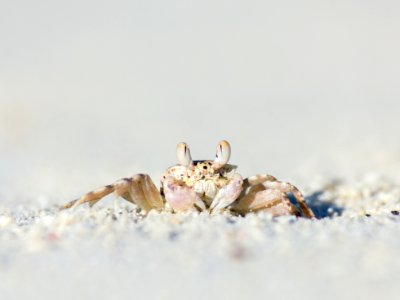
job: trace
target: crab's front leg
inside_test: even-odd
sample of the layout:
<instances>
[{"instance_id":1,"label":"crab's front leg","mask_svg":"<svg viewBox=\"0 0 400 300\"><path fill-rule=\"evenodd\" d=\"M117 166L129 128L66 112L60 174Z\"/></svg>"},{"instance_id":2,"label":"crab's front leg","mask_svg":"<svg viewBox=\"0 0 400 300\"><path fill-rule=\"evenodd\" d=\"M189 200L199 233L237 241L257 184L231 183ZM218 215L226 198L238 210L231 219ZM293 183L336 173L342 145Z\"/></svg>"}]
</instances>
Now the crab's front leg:
<instances>
[{"instance_id":1,"label":"crab's front leg","mask_svg":"<svg viewBox=\"0 0 400 300\"><path fill-rule=\"evenodd\" d=\"M206 206L202 200L197 194L195 190L189 187L183 182L178 180L171 176L165 176L162 180L161 184L163 193L166 200L169 205L175 212L198 211L199 208L201 211L206 210Z\"/></svg>"},{"instance_id":2,"label":"crab's front leg","mask_svg":"<svg viewBox=\"0 0 400 300\"><path fill-rule=\"evenodd\" d=\"M227 207L233 203L237 199L241 193L243 189L243 180L242 176L238 174L234 174L232 178L229 180L228 184L220 189L214 198L210 206L210 211L217 212Z\"/></svg>"},{"instance_id":3,"label":"crab's front leg","mask_svg":"<svg viewBox=\"0 0 400 300\"><path fill-rule=\"evenodd\" d=\"M290 183L277 181L273 182L268 182L268 181L264 183L267 189L275 189L280 191L286 194L288 193L292 193L297 202L299 206L300 210L304 217L313 219L315 216L313 212L309 206L307 204L303 195L299 190L298 188L291 184Z\"/></svg>"},{"instance_id":4,"label":"crab's front leg","mask_svg":"<svg viewBox=\"0 0 400 300\"><path fill-rule=\"evenodd\" d=\"M113 183L89 192L78 199L65 204L61 209L74 208L82 204L87 203L92 206L109 194L114 193L117 200L121 197L130 202L135 204L146 212L154 209L161 210L164 206L164 201L149 175L145 174L138 174L131 177L121 179Z\"/></svg>"}]
</instances>

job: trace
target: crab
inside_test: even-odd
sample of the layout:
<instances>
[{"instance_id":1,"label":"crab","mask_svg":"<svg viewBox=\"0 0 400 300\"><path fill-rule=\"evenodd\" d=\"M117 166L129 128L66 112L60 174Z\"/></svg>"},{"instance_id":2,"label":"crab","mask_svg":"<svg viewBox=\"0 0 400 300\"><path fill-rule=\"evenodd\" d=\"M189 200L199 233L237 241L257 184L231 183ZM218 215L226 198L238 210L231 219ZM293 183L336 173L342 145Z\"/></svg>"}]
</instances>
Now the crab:
<instances>
[{"instance_id":1,"label":"crab","mask_svg":"<svg viewBox=\"0 0 400 300\"><path fill-rule=\"evenodd\" d=\"M137 174L131 177L120 179L113 183L94 190L84 195L80 198L64 205L62 209L73 208L88 202L91 207L108 194L114 193L117 201L122 198L136 205L145 213L154 210L175 212L173 213L196 211L214 213L218 213L226 211L240 215L245 215L251 212L265 211L274 216L293 215L308 218L315 218L314 213L307 204L304 197L297 187L289 183L279 181L273 176L266 174L255 175L244 179L240 174L236 172L237 166L228 164L231 153L231 146L227 141L223 140L218 143L215 160L192 160L188 145L184 142L177 144L177 152L178 164L166 169L161 178L161 186L159 191L148 174ZM292 203L289 198L289 194L293 194L296 204Z\"/></svg>"}]
</instances>

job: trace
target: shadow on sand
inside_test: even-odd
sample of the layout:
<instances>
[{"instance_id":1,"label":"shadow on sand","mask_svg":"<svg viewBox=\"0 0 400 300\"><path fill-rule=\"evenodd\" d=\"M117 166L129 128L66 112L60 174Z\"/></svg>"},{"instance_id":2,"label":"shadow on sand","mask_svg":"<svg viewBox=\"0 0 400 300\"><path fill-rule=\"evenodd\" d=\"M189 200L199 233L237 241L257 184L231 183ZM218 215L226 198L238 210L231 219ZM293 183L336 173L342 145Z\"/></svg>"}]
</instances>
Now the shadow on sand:
<instances>
[{"instance_id":1,"label":"shadow on sand","mask_svg":"<svg viewBox=\"0 0 400 300\"><path fill-rule=\"evenodd\" d=\"M305 197L307 202L309 206L313 211L317 219L320 219L328 217L336 216L340 216L344 210L343 207L340 207L333 203L325 200L324 201L322 195L323 197L324 191L322 190L314 192L310 195Z\"/></svg>"}]
</instances>

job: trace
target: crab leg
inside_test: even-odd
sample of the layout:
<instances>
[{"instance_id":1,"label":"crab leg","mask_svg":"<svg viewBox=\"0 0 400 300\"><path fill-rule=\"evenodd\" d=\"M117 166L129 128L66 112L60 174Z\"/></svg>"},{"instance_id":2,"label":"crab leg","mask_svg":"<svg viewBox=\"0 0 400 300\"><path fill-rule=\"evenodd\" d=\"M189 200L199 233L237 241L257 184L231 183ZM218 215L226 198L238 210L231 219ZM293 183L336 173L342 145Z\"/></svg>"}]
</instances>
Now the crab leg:
<instances>
[{"instance_id":1,"label":"crab leg","mask_svg":"<svg viewBox=\"0 0 400 300\"><path fill-rule=\"evenodd\" d=\"M292 193L296 200L304 217L309 218L315 218L315 216L311 209L308 206L305 201L304 197L298 188L289 183L279 181L274 177L270 175L266 174L259 174L261 175L252 176L244 180L244 188L252 187L253 188L257 186L257 185L261 185L268 189L276 190L280 191L284 193ZM240 203L243 199L239 200Z\"/></svg>"},{"instance_id":2,"label":"crab leg","mask_svg":"<svg viewBox=\"0 0 400 300\"><path fill-rule=\"evenodd\" d=\"M75 207L85 203L88 202L90 206L92 206L96 203L102 198L106 196L114 191L114 186L112 185L108 185L89 192L80 198L76 199L65 204L60 208L62 209L75 208Z\"/></svg>"},{"instance_id":3,"label":"crab leg","mask_svg":"<svg viewBox=\"0 0 400 300\"><path fill-rule=\"evenodd\" d=\"M252 176L245 179L244 182L244 188L246 188L250 186L253 186L261 184L267 181L278 181L274 176L266 174L260 174L258 175Z\"/></svg>"},{"instance_id":4,"label":"crab leg","mask_svg":"<svg viewBox=\"0 0 400 300\"><path fill-rule=\"evenodd\" d=\"M92 206L104 197L113 192L117 199L120 197L139 206L143 211L148 211L152 209L162 209L164 205L164 201L149 175L145 174L138 174L131 177L121 179L112 184L99 188L88 193L76 200L70 202L63 206L62 209L70 208L74 208L80 205L88 202L90 206Z\"/></svg>"},{"instance_id":5,"label":"crab leg","mask_svg":"<svg viewBox=\"0 0 400 300\"><path fill-rule=\"evenodd\" d=\"M246 195L237 202L232 207L233 210L240 213L240 214L244 214L250 211L264 210L270 213L274 216L293 215L299 215L299 213L294 205L291 203L286 194L278 190L265 189L261 190L259 188Z\"/></svg>"},{"instance_id":6,"label":"crab leg","mask_svg":"<svg viewBox=\"0 0 400 300\"><path fill-rule=\"evenodd\" d=\"M285 193L292 193L296 200L304 217L309 218L315 218L315 216L313 212L308 206L305 201L305 199L301 192L296 187L291 184L286 182L281 182L279 181L271 182L268 181L264 183L265 188L275 189L281 191Z\"/></svg>"}]
</instances>

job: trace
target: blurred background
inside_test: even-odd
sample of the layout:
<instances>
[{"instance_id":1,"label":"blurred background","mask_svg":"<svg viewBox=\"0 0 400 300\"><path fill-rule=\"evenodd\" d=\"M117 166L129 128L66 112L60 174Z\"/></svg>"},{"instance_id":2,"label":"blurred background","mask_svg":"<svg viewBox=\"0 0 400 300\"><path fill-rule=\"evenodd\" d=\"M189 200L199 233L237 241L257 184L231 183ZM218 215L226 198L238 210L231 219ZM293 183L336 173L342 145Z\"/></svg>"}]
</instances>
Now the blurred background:
<instances>
[{"instance_id":1,"label":"blurred background","mask_svg":"<svg viewBox=\"0 0 400 300\"><path fill-rule=\"evenodd\" d=\"M398 1L341 0L337 1L219 1L120 1L3 1L0 5L0 198L2 204L31 203L60 203L76 197L90 189L139 172L148 172L158 184L158 177L165 168L176 163L175 146L180 140L189 143L194 159L212 159L218 140L228 139L233 147L232 162L238 165L244 176L266 172L306 187L312 178L353 176L366 171L396 172L400 157L399 124L400 102L400 6Z\"/></svg>"}]
</instances>

